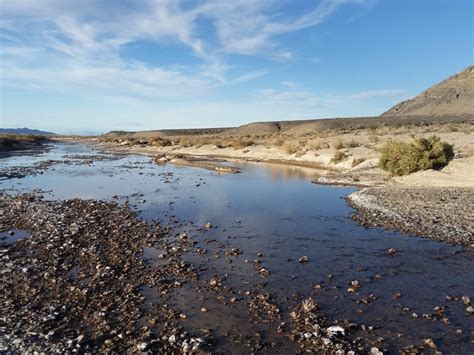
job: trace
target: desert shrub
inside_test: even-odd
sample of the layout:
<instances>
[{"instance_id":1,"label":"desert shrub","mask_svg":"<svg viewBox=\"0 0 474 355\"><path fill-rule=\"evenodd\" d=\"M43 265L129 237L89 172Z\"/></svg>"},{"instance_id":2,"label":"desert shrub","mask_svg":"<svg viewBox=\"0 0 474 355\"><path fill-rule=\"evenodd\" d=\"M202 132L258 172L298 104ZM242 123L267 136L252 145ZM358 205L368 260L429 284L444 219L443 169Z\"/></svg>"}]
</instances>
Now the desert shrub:
<instances>
[{"instance_id":1,"label":"desert shrub","mask_svg":"<svg viewBox=\"0 0 474 355\"><path fill-rule=\"evenodd\" d=\"M446 165L454 157L453 146L445 142L442 142L439 137L433 135L427 138L413 137L411 142L397 141L399 140L389 142L382 147L379 165L382 169L388 171L394 175L406 175L421 170L434 169L438 169Z\"/></svg>"},{"instance_id":2,"label":"desert shrub","mask_svg":"<svg viewBox=\"0 0 474 355\"><path fill-rule=\"evenodd\" d=\"M245 137L235 137L230 141L230 145L235 149L239 149L246 148L246 147L254 145L255 143L252 139Z\"/></svg>"},{"instance_id":3,"label":"desert shrub","mask_svg":"<svg viewBox=\"0 0 474 355\"><path fill-rule=\"evenodd\" d=\"M344 152L340 151L337 151L334 155L331 160L331 163L335 163L336 164L344 160L347 156Z\"/></svg>"}]
</instances>

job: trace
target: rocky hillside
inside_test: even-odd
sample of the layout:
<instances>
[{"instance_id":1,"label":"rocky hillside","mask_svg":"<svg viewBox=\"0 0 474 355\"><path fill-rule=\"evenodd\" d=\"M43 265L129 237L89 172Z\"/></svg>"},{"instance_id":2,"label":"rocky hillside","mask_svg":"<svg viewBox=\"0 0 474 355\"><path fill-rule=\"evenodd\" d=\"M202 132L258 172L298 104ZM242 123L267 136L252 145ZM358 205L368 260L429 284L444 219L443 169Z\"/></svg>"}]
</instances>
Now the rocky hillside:
<instances>
[{"instance_id":1,"label":"rocky hillside","mask_svg":"<svg viewBox=\"0 0 474 355\"><path fill-rule=\"evenodd\" d=\"M469 116L474 117L474 65L433 86L414 98L402 102L396 105L382 115L383 116Z\"/></svg>"}]
</instances>

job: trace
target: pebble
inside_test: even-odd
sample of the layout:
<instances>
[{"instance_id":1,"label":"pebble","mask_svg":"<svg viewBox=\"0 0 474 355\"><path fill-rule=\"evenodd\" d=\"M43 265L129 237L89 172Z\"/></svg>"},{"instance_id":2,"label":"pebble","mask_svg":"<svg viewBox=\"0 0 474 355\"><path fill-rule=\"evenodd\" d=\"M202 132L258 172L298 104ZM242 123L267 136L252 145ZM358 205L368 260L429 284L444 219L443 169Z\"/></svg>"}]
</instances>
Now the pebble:
<instances>
[{"instance_id":1,"label":"pebble","mask_svg":"<svg viewBox=\"0 0 474 355\"><path fill-rule=\"evenodd\" d=\"M299 263L304 263L309 261L309 260L308 256L301 256L298 260Z\"/></svg>"}]
</instances>

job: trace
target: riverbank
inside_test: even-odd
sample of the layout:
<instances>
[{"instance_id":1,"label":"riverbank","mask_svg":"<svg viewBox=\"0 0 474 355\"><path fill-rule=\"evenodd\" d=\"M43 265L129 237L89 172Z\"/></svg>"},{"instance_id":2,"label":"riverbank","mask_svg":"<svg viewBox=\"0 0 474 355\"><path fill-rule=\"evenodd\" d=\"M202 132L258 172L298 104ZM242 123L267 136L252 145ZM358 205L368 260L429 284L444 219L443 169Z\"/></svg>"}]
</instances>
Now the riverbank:
<instances>
[{"instance_id":1,"label":"riverbank","mask_svg":"<svg viewBox=\"0 0 474 355\"><path fill-rule=\"evenodd\" d=\"M467 245L473 244L473 229L466 221L473 221L469 209L474 209L473 199L458 198L458 196L472 196L474 189L474 144L472 140L472 123L451 123L424 127L414 126L368 129L356 129L345 133L338 131L325 132L324 137L308 138L303 144L294 137L287 137L286 146L277 144L277 137L252 141L251 145L238 148L201 141L201 143L183 147L183 142L162 146L157 146L150 142L140 141L134 143L128 139L120 140L102 140L98 145L107 150L131 154L143 154L157 157L160 164L177 162L183 165L218 169L225 161L234 162L253 162L274 163L305 167L313 170L316 176L312 181L317 184L364 187L373 187L348 197L351 206L359 212L354 218L365 225L380 226L442 241ZM443 140L455 145L455 159L441 170L428 170L401 177L392 177L378 167L379 151L382 144L391 139L409 139L410 135L429 136L435 132ZM296 151L288 150L288 146L294 147L300 145ZM442 208L449 208L446 214L442 214ZM439 216L438 220L431 216Z\"/></svg>"}]
</instances>

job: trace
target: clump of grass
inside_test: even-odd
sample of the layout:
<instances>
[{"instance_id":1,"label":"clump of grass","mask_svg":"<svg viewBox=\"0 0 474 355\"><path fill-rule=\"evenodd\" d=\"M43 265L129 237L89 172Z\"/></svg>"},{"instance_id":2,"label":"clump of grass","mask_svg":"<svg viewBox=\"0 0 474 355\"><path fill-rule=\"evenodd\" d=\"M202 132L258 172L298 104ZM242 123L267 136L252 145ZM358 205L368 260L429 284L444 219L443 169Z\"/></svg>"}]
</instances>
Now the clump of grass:
<instances>
[{"instance_id":1,"label":"clump of grass","mask_svg":"<svg viewBox=\"0 0 474 355\"><path fill-rule=\"evenodd\" d=\"M321 140L318 140L310 142L308 146L309 150L316 151L321 149L325 149L329 148L329 144L325 142L319 141Z\"/></svg>"},{"instance_id":2,"label":"clump of grass","mask_svg":"<svg viewBox=\"0 0 474 355\"><path fill-rule=\"evenodd\" d=\"M284 137L280 135L275 135L273 136L265 139L265 145L267 148L276 147L282 147L285 142L285 137Z\"/></svg>"},{"instance_id":3,"label":"clump of grass","mask_svg":"<svg viewBox=\"0 0 474 355\"><path fill-rule=\"evenodd\" d=\"M380 142L379 141L379 139L377 135L375 134L373 134L371 133L368 138L369 140L369 142L374 143Z\"/></svg>"},{"instance_id":4,"label":"clump of grass","mask_svg":"<svg viewBox=\"0 0 474 355\"><path fill-rule=\"evenodd\" d=\"M352 162L352 167L354 167L358 165L359 165L367 159L365 158L356 158L358 159L354 159Z\"/></svg>"},{"instance_id":5,"label":"clump of grass","mask_svg":"<svg viewBox=\"0 0 474 355\"><path fill-rule=\"evenodd\" d=\"M172 142L170 140L162 138L155 138L151 143L151 145L160 147L164 147L172 145Z\"/></svg>"},{"instance_id":6,"label":"clump of grass","mask_svg":"<svg viewBox=\"0 0 474 355\"><path fill-rule=\"evenodd\" d=\"M381 150L381 156L379 161L379 165L382 169L390 172L391 174L400 176L409 174L421 170L434 169L438 169L446 165L454 156L453 145L441 141L439 137L434 135L427 138L413 137L412 142L396 141L392 141L383 146Z\"/></svg>"},{"instance_id":7,"label":"clump of grass","mask_svg":"<svg viewBox=\"0 0 474 355\"><path fill-rule=\"evenodd\" d=\"M347 156L345 152L341 151L337 151L331 159L331 163L337 164L338 163L343 161Z\"/></svg>"},{"instance_id":8,"label":"clump of grass","mask_svg":"<svg viewBox=\"0 0 474 355\"><path fill-rule=\"evenodd\" d=\"M195 144L194 140L190 137L182 137L178 139L177 142L180 145L185 148L191 147Z\"/></svg>"},{"instance_id":9,"label":"clump of grass","mask_svg":"<svg viewBox=\"0 0 474 355\"><path fill-rule=\"evenodd\" d=\"M295 143L288 143L283 146L283 147L286 153L289 154L293 154L297 153L300 149L300 148L299 144Z\"/></svg>"},{"instance_id":10,"label":"clump of grass","mask_svg":"<svg viewBox=\"0 0 474 355\"><path fill-rule=\"evenodd\" d=\"M344 146L347 148L352 148L359 147L361 144L357 141L355 139L351 139L350 141L345 143Z\"/></svg>"},{"instance_id":11,"label":"clump of grass","mask_svg":"<svg viewBox=\"0 0 474 355\"><path fill-rule=\"evenodd\" d=\"M334 149L340 149L344 148L344 142L340 139L336 141L332 145Z\"/></svg>"}]
</instances>

